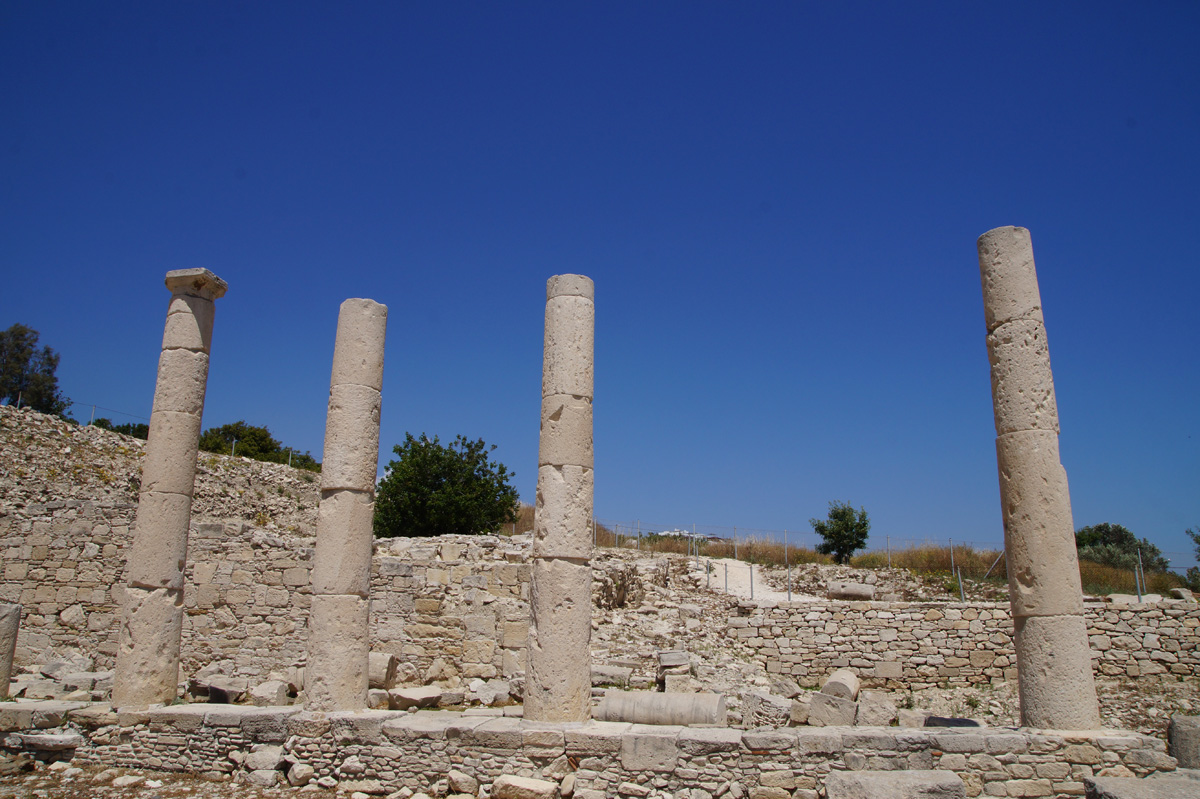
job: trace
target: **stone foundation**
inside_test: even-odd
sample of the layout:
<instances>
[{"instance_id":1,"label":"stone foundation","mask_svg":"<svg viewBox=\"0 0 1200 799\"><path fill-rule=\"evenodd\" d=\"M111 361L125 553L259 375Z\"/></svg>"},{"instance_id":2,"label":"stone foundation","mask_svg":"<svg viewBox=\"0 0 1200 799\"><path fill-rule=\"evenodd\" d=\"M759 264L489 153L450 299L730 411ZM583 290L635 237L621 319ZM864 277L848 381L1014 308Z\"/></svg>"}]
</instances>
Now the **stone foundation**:
<instances>
[{"instance_id":1,"label":"stone foundation","mask_svg":"<svg viewBox=\"0 0 1200 799\"><path fill-rule=\"evenodd\" d=\"M429 791L454 768L488 784L502 774L558 780L573 772L578 799L699 791L691 796L717 796L735 782L753 799L791 796L797 799L816 799L830 773L837 771L943 769L960 775L970 796L1071 796L1083 793L1083 779L1104 772L1143 775L1176 768L1160 739L1124 731L1063 732L1009 728L943 729L805 727L748 731L719 727L653 726L611 722L553 725L492 714L376 711L315 714L296 708L257 708L196 704L116 715L103 706L50 702L9 704L0 708L0 730L12 732L40 727L72 728L86 739L74 752L74 763L202 772L234 772L237 755L260 743L282 745L285 757L314 768L315 776L349 780L377 780L390 791L404 786ZM352 769L343 769L350 757L358 758Z\"/></svg>"}]
</instances>

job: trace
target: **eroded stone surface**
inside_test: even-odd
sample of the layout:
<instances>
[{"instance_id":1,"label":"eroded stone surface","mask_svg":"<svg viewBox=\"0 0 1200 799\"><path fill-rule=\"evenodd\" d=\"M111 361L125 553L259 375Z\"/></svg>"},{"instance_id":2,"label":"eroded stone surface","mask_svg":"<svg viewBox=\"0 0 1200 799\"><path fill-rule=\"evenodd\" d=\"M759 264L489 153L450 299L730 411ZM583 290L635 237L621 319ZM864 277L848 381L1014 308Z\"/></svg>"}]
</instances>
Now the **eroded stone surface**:
<instances>
[{"instance_id":1,"label":"eroded stone surface","mask_svg":"<svg viewBox=\"0 0 1200 799\"><path fill-rule=\"evenodd\" d=\"M6 699L9 694L9 687L11 679L14 654L16 647L22 610L22 606L18 604L0 604L0 699Z\"/></svg>"},{"instance_id":2,"label":"eroded stone surface","mask_svg":"<svg viewBox=\"0 0 1200 799\"><path fill-rule=\"evenodd\" d=\"M1091 668L1090 653L1087 646L1086 625L1081 615L1014 617L1015 643L1023 725L1041 728L1086 730L1100 728L1100 719Z\"/></svg>"},{"instance_id":3,"label":"eroded stone surface","mask_svg":"<svg viewBox=\"0 0 1200 799\"><path fill-rule=\"evenodd\" d=\"M1042 321L1042 308L1033 255L1030 232L1025 228L1006 226L991 230L980 237L977 243L984 299L985 321L989 333L1000 325L1018 318Z\"/></svg>"},{"instance_id":4,"label":"eroded stone surface","mask_svg":"<svg viewBox=\"0 0 1200 799\"><path fill-rule=\"evenodd\" d=\"M113 706L122 709L133 709L171 703L176 697L183 604L182 591L163 588L152 589L128 586L125 591L113 691Z\"/></svg>"},{"instance_id":5,"label":"eroded stone surface","mask_svg":"<svg viewBox=\"0 0 1200 799\"><path fill-rule=\"evenodd\" d=\"M360 597L340 595L328 596L314 595L312 599L309 620L309 652L305 675L306 707L311 710L329 711L356 710L366 707L369 682L369 601Z\"/></svg>"},{"instance_id":6,"label":"eroded stone surface","mask_svg":"<svg viewBox=\"0 0 1200 799\"><path fill-rule=\"evenodd\" d=\"M355 595L366 598L369 592L372 549L371 527L374 504L371 495L365 492L349 490L323 491L318 513L315 551L311 576L313 593L327 595Z\"/></svg>"}]
</instances>

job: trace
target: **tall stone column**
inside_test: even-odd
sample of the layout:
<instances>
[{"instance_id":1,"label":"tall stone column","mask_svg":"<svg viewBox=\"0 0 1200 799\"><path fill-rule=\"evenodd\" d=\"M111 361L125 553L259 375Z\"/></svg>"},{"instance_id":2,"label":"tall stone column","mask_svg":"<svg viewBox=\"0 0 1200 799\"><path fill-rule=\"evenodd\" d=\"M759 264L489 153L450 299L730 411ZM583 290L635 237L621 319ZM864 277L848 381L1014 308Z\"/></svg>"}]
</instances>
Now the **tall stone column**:
<instances>
[{"instance_id":1,"label":"tall stone column","mask_svg":"<svg viewBox=\"0 0 1200 799\"><path fill-rule=\"evenodd\" d=\"M589 524L593 507L593 452L592 421L594 341L594 284L588 277L562 274L549 279L547 289L539 464L535 510L531 596L531 623L524 704L524 719L545 722L585 722L590 716L591 551L592 542Z\"/></svg>"},{"instance_id":2,"label":"tall stone column","mask_svg":"<svg viewBox=\"0 0 1200 799\"><path fill-rule=\"evenodd\" d=\"M184 575L198 445L206 389L215 300L224 295L228 285L205 268L168 271L165 282L172 295L169 303L143 468L134 534L129 556L112 701L117 708L138 709L176 699L183 614Z\"/></svg>"},{"instance_id":3,"label":"tall stone column","mask_svg":"<svg viewBox=\"0 0 1200 799\"><path fill-rule=\"evenodd\" d=\"M379 446L381 399L387 307L368 299L348 299L340 306L326 426L312 586L305 693L307 709L318 711L358 710L366 708L369 682L369 591L373 536L372 525Z\"/></svg>"},{"instance_id":4,"label":"tall stone column","mask_svg":"<svg viewBox=\"0 0 1200 799\"><path fill-rule=\"evenodd\" d=\"M1023 726L1071 730L1099 728L1100 720L1091 664L1067 479L1060 461L1058 441L1059 425L1045 329L1029 231L1023 228L1003 227L986 232L978 241L995 418L997 456Z\"/></svg>"}]
</instances>

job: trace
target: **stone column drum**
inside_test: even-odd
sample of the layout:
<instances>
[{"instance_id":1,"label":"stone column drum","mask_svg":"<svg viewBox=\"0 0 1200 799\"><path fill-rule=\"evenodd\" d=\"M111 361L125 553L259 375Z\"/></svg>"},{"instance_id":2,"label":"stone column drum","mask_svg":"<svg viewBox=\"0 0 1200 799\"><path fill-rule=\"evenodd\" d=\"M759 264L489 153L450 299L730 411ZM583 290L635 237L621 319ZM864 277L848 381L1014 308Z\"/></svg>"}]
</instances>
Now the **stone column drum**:
<instances>
[{"instance_id":1,"label":"stone column drum","mask_svg":"<svg viewBox=\"0 0 1200 799\"><path fill-rule=\"evenodd\" d=\"M0 700L7 699L9 695L12 668L21 618L22 606L18 604L0 604Z\"/></svg>"},{"instance_id":2,"label":"stone column drum","mask_svg":"<svg viewBox=\"0 0 1200 799\"><path fill-rule=\"evenodd\" d=\"M586 722L590 714L591 546L590 522L593 504L593 458L592 421L594 338L594 284L588 277L575 275L552 276L547 285L539 463L535 509L531 594L531 621L523 718L541 722Z\"/></svg>"},{"instance_id":3,"label":"stone column drum","mask_svg":"<svg viewBox=\"0 0 1200 799\"><path fill-rule=\"evenodd\" d=\"M113 705L125 710L172 702L176 697L183 612L184 575L198 445L206 389L215 300L225 295L227 284L205 268L168 271L165 282L172 295L169 302L143 468L134 533L128 560L113 691Z\"/></svg>"},{"instance_id":4,"label":"stone column drum","mask_svg":"<svg viewBox=\"0 0 1200 799\"><path fill-rule=\"evenodd\" d=\"M1029 231L1023 228L1003 227L986 232L978 241L995 418L997 458L1023 726L1071 730L1099 728L1100 722L1087 634L1067 478L1060 461L1058 441L1059 425L1045 329Z\"/></svg>"},{"instance_id":5,"label":"stone column drum","mask_svg":"<svg viewBox=\"0 0 1200 799\"><path fill-rule=\"evenodd\" d=\"M306 709L325 712L366 709L369 684L369 591L373 536L372 525L379 446L381 401L387 307L368 299L348 299L340 306L327 415L314 562L311 575L313 595L308 624L308 657L305 672Z\"/></svg>"}]
</instances>

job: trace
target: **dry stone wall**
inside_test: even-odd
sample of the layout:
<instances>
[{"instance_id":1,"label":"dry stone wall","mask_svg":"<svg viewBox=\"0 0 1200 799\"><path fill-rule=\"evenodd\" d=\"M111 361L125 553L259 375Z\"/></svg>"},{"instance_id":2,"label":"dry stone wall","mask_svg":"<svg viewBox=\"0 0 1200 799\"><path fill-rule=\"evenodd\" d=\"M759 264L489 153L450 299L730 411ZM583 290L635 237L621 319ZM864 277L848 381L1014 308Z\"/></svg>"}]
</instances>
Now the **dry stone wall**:
<instances>
[{"instance_id":1,"label":"dry stone wall","mask_svg":"<svg viewBox=\"0 0 1200 799\"><path fill-rule=\"evenodd\" d=\"M770 673L790 675L803 686L815 686L835 668L849 667L879 681L912 688L988 683L1016 679L1016 665L1011 614L1007 603L902 603L829 601L762 606L743 602L728 623L728 634L750 650ZM1100 675L1142 677L1169 675L1183 677L1200 676L1200 607L1196 603L1164 602L1135 605L1089 603L1084 606L1094 671Z\"/></svg>"}]
</instances>

